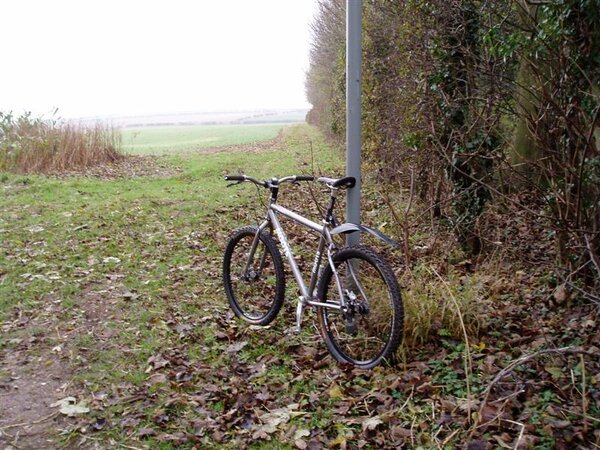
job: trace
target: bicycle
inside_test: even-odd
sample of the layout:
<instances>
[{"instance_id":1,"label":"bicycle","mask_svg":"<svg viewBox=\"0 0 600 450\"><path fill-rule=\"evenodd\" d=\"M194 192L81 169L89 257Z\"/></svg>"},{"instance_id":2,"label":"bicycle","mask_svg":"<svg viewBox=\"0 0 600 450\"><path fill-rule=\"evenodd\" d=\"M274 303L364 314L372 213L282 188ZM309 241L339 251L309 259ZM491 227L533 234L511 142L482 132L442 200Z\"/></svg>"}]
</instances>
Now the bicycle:
<instances>
[{"instance_id":1,"label":"bicycle","mask_svg":"<svg viewBox=\"0 0 600 450\"><path fill-rule=\"evenodd\" d=\"M223 283L229 303L235 315L254 325L266 326L273 321L282 307L285 293L285 276L282 257L273 235L274 231L287 259L300 292L296 312L296 323L292 331L300 333L303 310L307 306L315 307L322 336L329 351L337 361L366 369L372 368L385 361L392 361L402 339L404 315L399 285L389 264L373 250L363 245L338 247L334 241L334 236L354 232L368 232L387 243L398 246L396 242L374 229L361 225L349 223L339 224L334 214L337 191L354 187L356 178L348 177L337 179L321 177L316 180L330 188L329 203L321 223L317 223L277 203L280 186L287 182L315 181L314 176L291 176L263 181L244 175L227 175L224 180L233 181L228 187L248 181L271 191L265 219L259 226L245 226L234 231L230 237L225 249L223 264ZM278 218L280 214L318 233L320 237L311 272L309 284L305 283L285 233Z\"/></svg>"}]
</instances>

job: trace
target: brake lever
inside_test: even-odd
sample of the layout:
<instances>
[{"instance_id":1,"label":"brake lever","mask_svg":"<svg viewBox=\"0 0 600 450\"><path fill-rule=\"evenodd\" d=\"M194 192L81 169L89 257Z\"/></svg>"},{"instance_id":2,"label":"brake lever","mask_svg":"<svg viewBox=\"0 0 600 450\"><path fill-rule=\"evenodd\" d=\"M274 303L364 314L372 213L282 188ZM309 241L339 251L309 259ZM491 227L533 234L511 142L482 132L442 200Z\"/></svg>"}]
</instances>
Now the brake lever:
<instances>
[{"instance_id":1,"label":"brake lever","mask_svg":"<svg viewBox=\"0 0 600 450\"><path fill-rule=\"evenodd\" d=\"M226 186L228 188L242 183L242 181L239 181L231 183Z\"/></svg>"}]
</instances>

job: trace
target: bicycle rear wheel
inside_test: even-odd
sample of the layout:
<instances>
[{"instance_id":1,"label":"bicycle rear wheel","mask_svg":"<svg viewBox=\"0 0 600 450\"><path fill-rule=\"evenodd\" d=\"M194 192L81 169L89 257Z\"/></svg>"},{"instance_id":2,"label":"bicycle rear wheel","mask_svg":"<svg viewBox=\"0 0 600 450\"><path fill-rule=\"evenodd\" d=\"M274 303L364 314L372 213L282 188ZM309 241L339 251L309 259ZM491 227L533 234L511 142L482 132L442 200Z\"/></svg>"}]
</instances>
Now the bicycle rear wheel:
<instances>
[{"instance_id":1,"label":"bicycle rear wheel","mask_svg":"<svg viewBox=\"0 0 600 450\"><path fill-rule=\"evenodd\" d=\"M336 283L336 277L329 264L325 267L319 283L318 292L319 301L326 303L341 304L339 287L347 305L345 310L323 307L318 307L317 312L320 328L327 347L336 360L362 368L369 369L385 361L391 361L402 339L404 313L399 286L391 268L379 255L369 248L357 246L340 249L333 257L340 286Z\"/></svg>"},{"instance_id":2,"label":"bicycle rear wheel","mask_svg":"<svg viewBox=\"0 0 600 450\"><path fill-rule=\"evenodd\" d=\"M236 230L230 238L225 250L223 265L223 279L225 291L231 307L236 315L255 325L267 325L276 317L283 303L285 288L285 277L281 255L273 239L268 235L261 232L254 252L251 251L254 239L258 231L258 227L248 226Z\"/></svg>"}]
</instances>

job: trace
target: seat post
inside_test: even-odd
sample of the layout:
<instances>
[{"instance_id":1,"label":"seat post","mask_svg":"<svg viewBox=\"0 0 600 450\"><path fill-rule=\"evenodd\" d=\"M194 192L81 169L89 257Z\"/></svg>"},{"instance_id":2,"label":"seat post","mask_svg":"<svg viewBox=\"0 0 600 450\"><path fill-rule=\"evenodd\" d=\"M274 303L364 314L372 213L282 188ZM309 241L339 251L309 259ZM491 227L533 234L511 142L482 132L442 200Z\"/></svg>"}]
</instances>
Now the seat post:
<instances>
[{"instance_id":1,"label":"seat post","mask_svg":"<svg viewBox=\"0 0 600 450\"><path fill-rule=\"evenodd\" d=\"M336 188L331 188L331 191L329 203L326 213L325 219L327 223L332 223L333 221L333 212L335 204L336 198Z\"/></svg>"}]
</instances>

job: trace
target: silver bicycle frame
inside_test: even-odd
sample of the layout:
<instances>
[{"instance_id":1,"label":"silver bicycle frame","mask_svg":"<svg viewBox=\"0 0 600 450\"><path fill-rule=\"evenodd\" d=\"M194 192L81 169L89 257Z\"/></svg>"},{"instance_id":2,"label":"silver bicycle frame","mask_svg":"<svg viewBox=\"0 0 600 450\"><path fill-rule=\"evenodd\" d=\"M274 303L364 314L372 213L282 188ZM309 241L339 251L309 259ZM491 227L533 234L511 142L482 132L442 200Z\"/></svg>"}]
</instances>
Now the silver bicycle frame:
<instances>
[{"instance_id":1,"label":"silver bicycle frame","mask_svg":"<svg viewBox=\"0 0 600 450\"><path fill-rule=\"evenodd\" d=\"M335 245L328 228L325 224L319 224L275 203L270 203L268 213L268 218L261 224L253 242L248 263L249 265L258 244L258 237L261 232L271 225L278 237L282 249L290 265L294 277L298 285L301 295L298 302L296 314L296 331L300 330L303 309L305 305L338 309L344 306L340 303L326 303L315 300L313 295L318 279L324 250L327 254L327 259L332 268L342 303L344 298L336 269L332 260L331 251ZM307 286L296 261L284 230L277 216L278 213L319 233L320 237L318 248L313 263L309 285Z\"/></svg>"}]
</instances>

